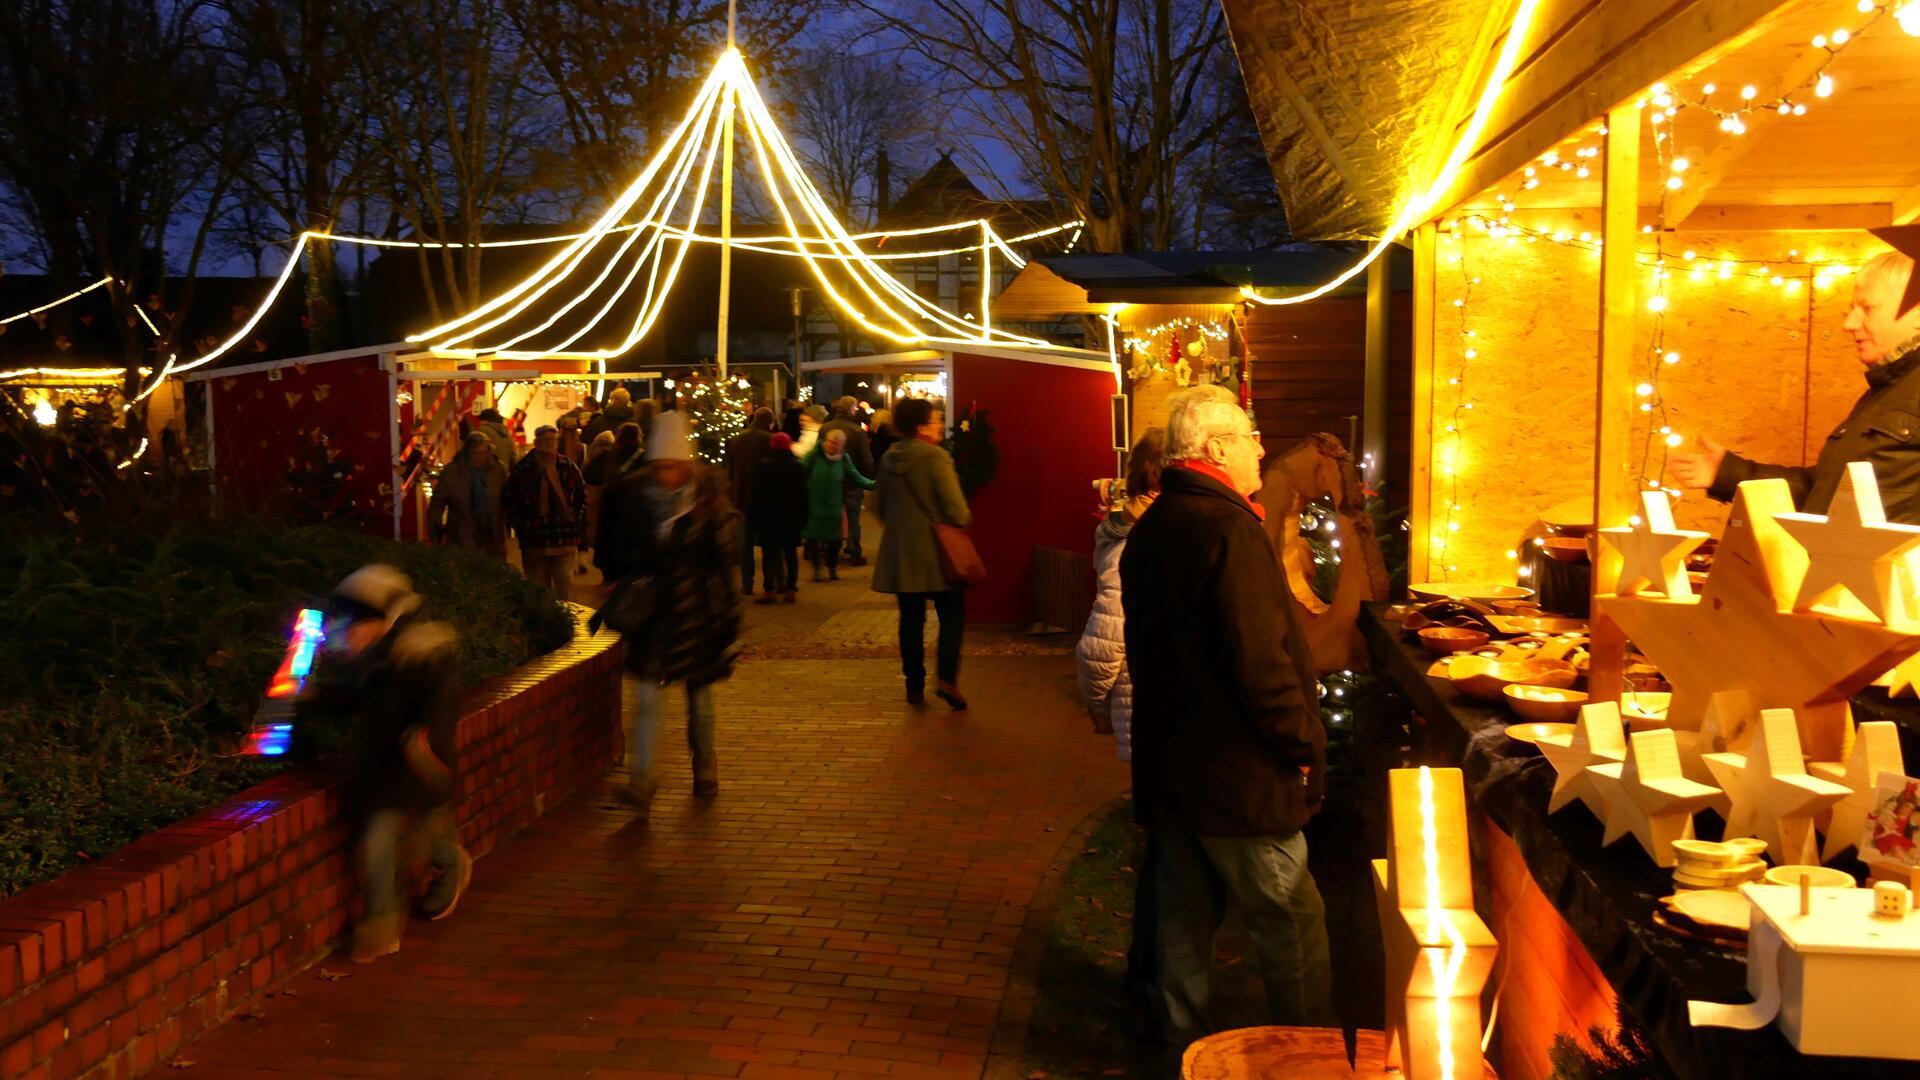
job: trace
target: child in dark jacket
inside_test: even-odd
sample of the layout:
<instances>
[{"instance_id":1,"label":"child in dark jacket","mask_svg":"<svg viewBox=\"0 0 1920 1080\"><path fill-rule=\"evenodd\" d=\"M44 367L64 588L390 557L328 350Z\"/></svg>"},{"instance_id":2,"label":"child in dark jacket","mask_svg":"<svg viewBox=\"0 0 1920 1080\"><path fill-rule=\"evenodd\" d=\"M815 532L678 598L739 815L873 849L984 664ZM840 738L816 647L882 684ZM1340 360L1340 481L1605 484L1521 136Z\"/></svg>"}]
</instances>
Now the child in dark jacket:
<instances>
[{"instance_id":1,"label":"child in dark jacket","mask_svg":"<svg viewBox=\"0 0 1920 1080\"><path fill-rule=\"evenodd\" d=\"M762 562L769 579L766 592L754 602L769 605L779 598L790 604L797 600L798 549L809 514L807 468L792 455L792 439L782 431L771 436L771 453L755 467L750 506L746 507L752 541L762 549Z\"/></svg>"},{"instance_id":2,"label":"child in dark jacket","mask_svg":"<svg viewBox=\"0 0 1920 1080\"><path fill-rule=\"evenodd\" d=\"M425 917L436 920L451 914L470 880L472 860L459 843L450 805L458 791L453 755L460 700L457 640L450 626L417 618L421 601L402 572L378 563L355 572L339 584L324 606L324 656L299 700L297 715L328 712L350 723L352 777L347 805L358 834L357 861L362 874L365 910L353 930L351 959L364 963L398 951L406 914L401 907L414 888L409 871L422 860L438 873L416 908Z\"/></svg>"}]
</instances>

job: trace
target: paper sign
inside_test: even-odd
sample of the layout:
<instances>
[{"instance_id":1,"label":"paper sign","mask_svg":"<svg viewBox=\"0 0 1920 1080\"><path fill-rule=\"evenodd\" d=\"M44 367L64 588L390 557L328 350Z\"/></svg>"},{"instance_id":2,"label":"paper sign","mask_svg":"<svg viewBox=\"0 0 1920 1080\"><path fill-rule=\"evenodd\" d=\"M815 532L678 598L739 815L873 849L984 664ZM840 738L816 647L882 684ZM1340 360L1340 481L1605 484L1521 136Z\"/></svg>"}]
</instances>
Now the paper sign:
<instances>
[{"instance_id":1,"label":"paper sign","mask_svg":"<svg viewBox=\"0 0 1920 1080\"><path fill-rule=\"evenodd\" d=\"M1875 800L1859 847L1862 859L1870 864L1907 868L1920 866L1920 779L1884 772L1878 775Z\"/></svg>"}]
</instances>

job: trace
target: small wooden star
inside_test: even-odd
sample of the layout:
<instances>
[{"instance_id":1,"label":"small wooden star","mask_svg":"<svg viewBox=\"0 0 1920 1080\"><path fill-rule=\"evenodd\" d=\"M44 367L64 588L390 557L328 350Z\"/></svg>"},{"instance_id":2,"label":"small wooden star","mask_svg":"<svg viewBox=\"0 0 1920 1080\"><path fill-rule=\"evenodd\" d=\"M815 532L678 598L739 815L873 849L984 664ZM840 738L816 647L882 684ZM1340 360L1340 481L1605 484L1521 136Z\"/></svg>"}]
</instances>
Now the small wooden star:
<instances>
[{"instance_id":1,"label":"small wooden star","mask_svg":"<svg viewBox=\"0 0 1920 1080\"><path fill-rule=\"evenodd\" d=\"M1849 793L1833 806L1822 849L1822 861L1830 861L1861 841L1875 802L1878 776L1885 771L1904 776L1904 763L1896 724L1885 720L1857 724L1851 753L1845 762L1818 762L1808 766L1814 776L1845 786Z\"/></svg>"},{"instance_id":2,"label":"small wooden star","mask_svg":"<svg viewBox=\"0 0 1920 1080\"><path fill-rule=\"evenodd\" d=\"M1606 800L1586 774L1589 766L1601 763L1619 763L1624 759L1626 750L1622 723L1617 702L1599 702L1583 706L1570 741L1566 743L1542 741L1538 745L1556 772L1556 779L1549 805L1549 813L1558 811L1576 798L1585 803L1596 816L1604 820L1606 816Z\"/></svg>"},{"instance_id":3,"label":"small wooden star","mask_svg":"<svg viewBox=\"0 0 1920 1080\"><path fill-rule=\"evenodd\" d=\"M1660 867L1671 867L1677 864L1672 842L1693 836L1693 815L1721 794L1720 789L1684 778L1674 730L1663 728L1631 733L1625 758L1620 764L1597 763L1586 771L1603 795L1607 806L1603 844L1611 845L1630 832Z\"/></svg>"},{"instance_id":4,"label":"small wooden star","mask_svg":"<svg viewBox=\"0 0 1920 1080\"><path fill-rule=\"evenodd\" d=\"M1818 858L1813 817L1848 795L1848 787L1806 775L1797 724L1791 709L1768 709L1761 712L1760 724L1746 754L1717 752L1703 757L1733 804L1726 823L1725 837L1755 836L1768 842L1768 853L1778 865L1817 863Z\"/></svg>"},{"instance_id":5,"label":"small wooden star","mask_svg":"<svg viewBox=\"0 0 1920 1080\"><path fill-rule=\"evenodd\" d=\"M1668 496L1660 490L1642 491L1642 513L1636 526L1598 529L1601 536L1621 554L1623 560L1615 591L1617 595L1634 595L1648 588L1672 598L1691 596L1692 591L1685 567L1686 557L1710 536L1704 532L1679 530L1675 527Z\"/></svg>"},{"instance_id":6,"label":"small wooden star","mask_svg":"<svg viewBox=\"0 0 1920 1080\"><path fill-rule=\"evenodd\" d=\"M1813 611L1846 617L1869 617L1889 625L1913 628L1920 615L1920 600L1915 597L1914 555L1920 547L1920 526L1888 523L1873 468L1870 462L1851 462L1825 517L1800 513L1777 514L1778 523L1806 551L1810 563L1793 605L1795 611Z\"/></svg>"}]
</instances>

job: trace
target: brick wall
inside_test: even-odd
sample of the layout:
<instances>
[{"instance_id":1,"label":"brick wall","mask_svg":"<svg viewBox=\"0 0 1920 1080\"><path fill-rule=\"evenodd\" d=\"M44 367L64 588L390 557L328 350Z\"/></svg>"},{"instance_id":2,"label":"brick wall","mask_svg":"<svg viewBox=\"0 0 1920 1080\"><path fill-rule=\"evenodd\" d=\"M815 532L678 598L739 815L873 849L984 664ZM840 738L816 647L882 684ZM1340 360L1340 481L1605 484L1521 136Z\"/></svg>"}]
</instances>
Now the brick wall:
<instances>
[{"instance_id":1,"label":"brick wall","mask_svg":"<svg viewBox=\"0 0 1920 1080\"><path fill-rule=\"evenodd\" d=\"M0 1078L132 1077L168 1060L181 1045L330 952L342 936L355 890L340 799L342 773L308 766L287 772L203 813L155 832L95 863L0 902ZM457 738L464 787L458 810L464 842L478 858L611 766L620 744L620 654L608 637L586 638L583 629L570 646L469 691Z\"/></svg>"}]
</instances>

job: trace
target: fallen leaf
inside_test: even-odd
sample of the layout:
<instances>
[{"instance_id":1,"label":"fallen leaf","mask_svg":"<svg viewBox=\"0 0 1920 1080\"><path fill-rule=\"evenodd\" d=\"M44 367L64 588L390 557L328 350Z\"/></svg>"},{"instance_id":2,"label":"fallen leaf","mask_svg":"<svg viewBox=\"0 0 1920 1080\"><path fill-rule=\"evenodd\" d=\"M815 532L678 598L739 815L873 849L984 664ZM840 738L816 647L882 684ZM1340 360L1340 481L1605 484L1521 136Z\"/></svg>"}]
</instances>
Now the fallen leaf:
<instances>
[{"instance_id":1,"label":"fallen leaf","mask_svg":"<svg viewBox=\"0 0 1920 1080\"><path fill-rule=\"evenodd\" d=\"M168 1062L168 1067L174 1069L186 1069L195 1067L197 1062L185 1059L175 1059Z\"/></svg>"},{"instance_id":2,"label":"fallen leaf","mask_svg":"<svg viewBox=\"0 0 1920 1080\"><path fill-rule=\"evenodd\" d=\"M337 981L350 977L351 973L322 967L318 972L319 978L326 981Z\"/></svg>"}]
</instances>

